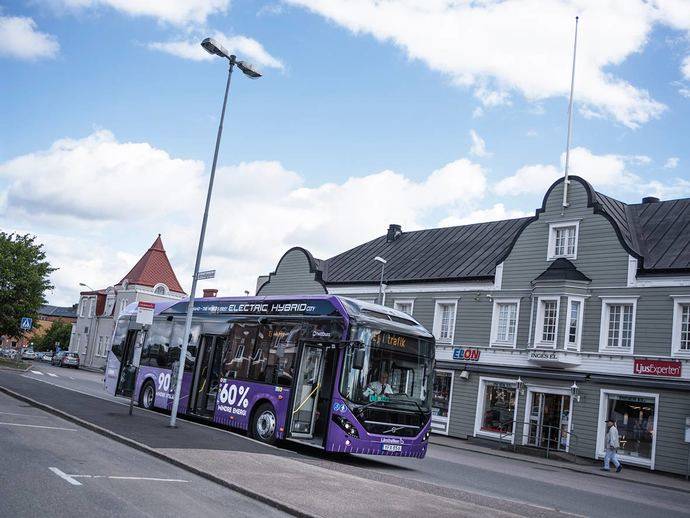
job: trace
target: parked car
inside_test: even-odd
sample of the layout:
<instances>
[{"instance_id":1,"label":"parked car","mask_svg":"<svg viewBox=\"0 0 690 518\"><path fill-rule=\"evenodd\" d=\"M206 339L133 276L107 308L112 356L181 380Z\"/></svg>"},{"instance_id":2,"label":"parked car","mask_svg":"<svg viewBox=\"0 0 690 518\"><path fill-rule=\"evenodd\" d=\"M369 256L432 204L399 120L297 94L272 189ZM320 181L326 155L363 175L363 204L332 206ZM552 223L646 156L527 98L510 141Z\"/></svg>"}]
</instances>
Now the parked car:
<instances>
[{"instance_id":1,"label":"parked car","mask_svg":"<svg viewBox=\"0 0 690 518\"><path fill-rule=\"evenodd\" d=\"M22 352L21 357L21 359L28 360L35 360L37 356L33 349L26 349Z\"/></svg>"},{"instance_id":2,"label":"parked car","mask_svg":"<svg viewBox=\"0 0 690 518\"><path fill-rule=\"evenodd\" d=\"M62 367L73 367L78 369L80 365L80 359L79 354L75 352L62 351L54 356L51 361L51 365L56 365Z\"/></svg>"},{"instance_id":3,"label":"parked car","mask_svg":"<svg viewBox=\"0 0 690 518\"><path fill-rule=\"evenodd\" d=\"M47 362L51 362L53 357L53 353L52 351L48 351L43 353L40 359L43 361Z\"/></svg>"}]
</instances>

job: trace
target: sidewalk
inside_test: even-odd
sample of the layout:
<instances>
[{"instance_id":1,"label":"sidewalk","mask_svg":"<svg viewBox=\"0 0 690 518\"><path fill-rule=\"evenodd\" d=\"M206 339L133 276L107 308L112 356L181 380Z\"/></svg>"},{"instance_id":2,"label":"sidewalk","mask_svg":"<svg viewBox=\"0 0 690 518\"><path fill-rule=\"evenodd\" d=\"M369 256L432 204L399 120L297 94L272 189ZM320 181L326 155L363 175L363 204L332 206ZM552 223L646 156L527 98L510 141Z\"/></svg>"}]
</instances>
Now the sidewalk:
<instances>
[{"instance_id":1,"label":"sidewalk","mask_svg":"<svg viewBox=\"0 0 690 518\"><path fill-rule=\"evenodd\" d=\"M302 461L303 457L295 452L262 444L237 434L181 420L177 429L167 428L168 415L136 408L130 418L126 404L97 398L54 386L47 391L44 384L14 373L0 372L0 391L60 416L103 435L143 451L296 516L353 517L369 517L383 506L387 511L380 516L413 517L425 516L444 517L482 517L555 516L552 510L497 499L473 501L437 495L387 482L366 479L339 471L336 463L331 469Z\"/></svg>"},{"instance_id":2,"label":"sidewalk","mask_svg":"<svg viewBox=\"0 0 690 518\"><path fill-rule=\"evenodd\" d=\"M601 471L602 463L592 460L587 464L577 464L559 460L547 459L500 449L481 445L462 439L433 434L430 439L430 444L438 445L470 452L490 455L512 459L530 463L543 465L606 478L613 477L630 482L656 487L675 490L690 493L690 482L674 475L655 472L633 466L625 466L620 473Z\"/></svg>"}]
</instances>

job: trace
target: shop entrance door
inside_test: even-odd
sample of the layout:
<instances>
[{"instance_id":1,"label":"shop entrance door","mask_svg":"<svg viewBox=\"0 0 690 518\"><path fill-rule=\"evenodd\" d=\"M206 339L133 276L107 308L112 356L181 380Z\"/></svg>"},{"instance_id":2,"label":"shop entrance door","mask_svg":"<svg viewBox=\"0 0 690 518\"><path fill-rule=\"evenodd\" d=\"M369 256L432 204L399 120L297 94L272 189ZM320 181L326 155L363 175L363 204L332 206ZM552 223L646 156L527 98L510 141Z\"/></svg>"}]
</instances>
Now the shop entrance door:
<instances>
[{"instance_id":1,"label":"shop entrance door","mask_svg":"<svg viewBox=\"0 0 690 518\"><path fill-rule=\"evenodd\" d=\"M529 420L529 427L528 444L534 446L551 450L567 451L569 440L570 408L570 396L566 395L538 392L533 392Z\"/></svg>"},{"instance_id":2,"label":"shop entrance door","mask_svg":"<svg viewBox=\"0 0 690 518\"><path fill-rule=\"evenodd\" d=\"M317 406L322 382L324 350L321 344L315 345L303 343L298 377L295 387L290 432L293 437L308 439L314 438L314 429Z\"/></svg>"}]
</instances>

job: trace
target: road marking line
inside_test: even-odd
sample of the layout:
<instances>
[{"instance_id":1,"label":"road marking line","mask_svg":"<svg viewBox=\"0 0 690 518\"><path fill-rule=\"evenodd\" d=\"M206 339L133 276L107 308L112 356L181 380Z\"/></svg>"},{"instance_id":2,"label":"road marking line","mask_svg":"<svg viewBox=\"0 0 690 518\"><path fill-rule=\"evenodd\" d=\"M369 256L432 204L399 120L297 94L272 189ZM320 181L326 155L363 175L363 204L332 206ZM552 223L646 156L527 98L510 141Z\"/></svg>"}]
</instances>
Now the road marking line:
<instances>
[{"instance_id":1,"label":"road marking line","mask_svg":"<svg viewBox=\"0 0 690 518\"><path fill-rule=\"evenodd\" d=\"M4 412L0 411L0 414L6 415L19 416L28 417L49 418L54 416L46 416L40 415L26 414L20 413Z\"/></svg>"},{"instance_id":2,"label":"road marking line","mask_svg":"<svg viewBox=\"0 0 690 518\"><path fill-rule=\"evenodd\" d=\"M59 377L55 374L50 372L47 372L48 376L55 377Z\"/></svg>"},{"instance_id":3,"label":"road marking line","mask_svg":"<svg viewBox=\"0 0 690 518\"><path fill-rule=\"evenodd\" d=\"M119 480L140 480L147 481L170 482L180 482L187 483L187 480L179 479L173 479L150 477L119 476L95 475L85 475L71 474L67 476L74 478L105 478Z\"/></svg>"},{"instance_id":4,"label":"road marking line","mask_svg":"<svg viewBox=\"0 0 690 518\"><path fill-rule=\"evenodd\" d=\"M25 427L37 428L48 429L68 431L79 431L75 429L60 427L47 426L37 425L25 424L5 422L0 422L0 425L16 426Z\"/></svg>"},{"instance_id":5,"label":"road marking line","mask_svg":"<svg viewBox=\"0 0 690 518\"><path fill-rule=\"evenodd\" d=\"M71 476L63 472L57 468L55 467L49 467L50 472L51 471L61 478L69 483L69 484L77 486L81 486L82 484Z\"/></svg>"},{"instance_id":6,"label":"road marking line","mask_svg":"<svg viewBox=\"0 0 690 518\"><path fill-rule=\"evenodd\" d=\"M40 371L32 370L31 371L32 373L40 375L44 375L44 373Z\"/></svg>"}]
</instances>

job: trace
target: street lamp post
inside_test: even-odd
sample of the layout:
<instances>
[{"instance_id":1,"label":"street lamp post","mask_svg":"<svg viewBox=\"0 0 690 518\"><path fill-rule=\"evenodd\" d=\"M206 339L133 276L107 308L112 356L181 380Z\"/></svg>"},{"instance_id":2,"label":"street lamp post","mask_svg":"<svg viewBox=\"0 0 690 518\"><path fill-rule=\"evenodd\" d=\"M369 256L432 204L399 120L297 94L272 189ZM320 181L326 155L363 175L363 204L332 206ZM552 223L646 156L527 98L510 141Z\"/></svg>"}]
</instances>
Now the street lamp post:
<instances>
[{"instance_id":1,"label":"street lamp post","mask_svg":"<svg viewBox=\"0 0 690 518\"><path fill-rule=\"evenodd\" d=\"M247 76L253 79L260 78L261 74L248 63L236 60L236 56L231 54L221 45L211 38L206 38L200 44L208 53L227 59L229 63L228 75L216 141L213 160L210 175L196 258L185 323L185 329L181 346L174 396L169 426L175 427L186 358L189 342L191 338L190 334L195 294L202 253L215 174L227 102L233 69L235 65Z\"/></svg>"},{"instance_id":2,"label":"street lamp post","mask_svg":"<svg viewBox=\"0 0 690 518\"><path fill-rule=\"evenodd\" d=\"M80 281L79 286L80 286L88 288L91 291L96 291L88 285L84 283L81 283Z\"/></svg>"},{"instance_id":3,"label":"street lamp post","mask_svg":"<svg viewBox=\"0 0 690 518\"><path fill-rule=\"evenodd\" d=\"M383 290L384 278L385 266L387 262L383 257L377 256L373 260L381 263L381 272L378 298L377 302L382 306L384 302L383 295Z\"/></svg>"}]
</instances>

